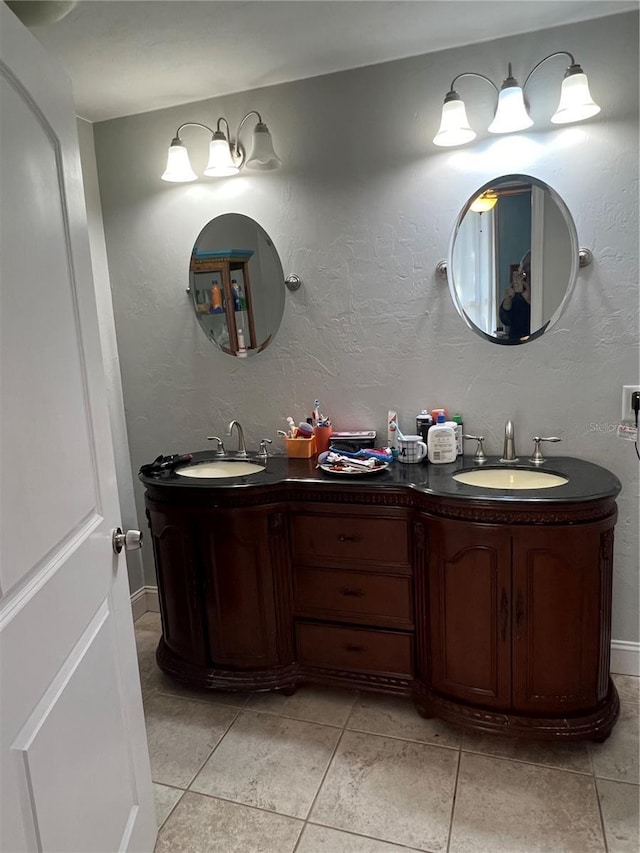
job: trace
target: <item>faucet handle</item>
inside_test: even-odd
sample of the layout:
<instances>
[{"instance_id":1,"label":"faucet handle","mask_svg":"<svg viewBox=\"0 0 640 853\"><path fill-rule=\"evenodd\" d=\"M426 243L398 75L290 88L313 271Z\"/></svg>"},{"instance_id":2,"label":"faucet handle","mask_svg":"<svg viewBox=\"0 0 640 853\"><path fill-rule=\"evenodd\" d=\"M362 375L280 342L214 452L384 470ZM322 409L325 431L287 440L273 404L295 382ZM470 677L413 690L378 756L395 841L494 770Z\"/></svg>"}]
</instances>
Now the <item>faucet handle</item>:
<instances>
[{"instance_id":1,"label":"faucet handle","mask_svg":"<svg viewBox=\"0 0 640 853\"><path fill-rule=\"evenodd\" d=\"M218 442L217 452L216 450L217 455L224 455L225 451L223 441L219 437L215 436L211 436L206 438L209 440Z\"/></svg>"},{"instance_id":2,"label":"faucet handle","mask_svg":"<svg viewBox=\"0 0 640 853\"><path fill-rule=\"evenodd\" d=\"M266 459L268 456L267 444L271 444L272 440L267 438L263 438L260 442L259 447L259 455Z\"/></svg>"},{"instance_id":3,"label":"faucet handle","mask_svg":"<svg viewBox=\"0 0 640 853\"><path fill-rule=\"evenodd\" d=\"M470 440L474 440L478 442L475 453L474 458L475 463L482 463L486 461L487 457L484 450L483 443L486 437L482 436L476 436L467 434L463 434L463 439Z\"/></svg>"},{"instance_id":4,"label":"faucet handle","mask_svg":"<svg viewBox=\"0 0 640 853\"><path fill-rule=\"evenodd\" d=\"M545 459L541 451L540 444L545 441L550 442L558 442L562 440L561 437L551 436L549 437L533 437L534 445L534 450L532 456L529 461L535 464L540 464L545 461Z\"/></svg>"}]
</instances>

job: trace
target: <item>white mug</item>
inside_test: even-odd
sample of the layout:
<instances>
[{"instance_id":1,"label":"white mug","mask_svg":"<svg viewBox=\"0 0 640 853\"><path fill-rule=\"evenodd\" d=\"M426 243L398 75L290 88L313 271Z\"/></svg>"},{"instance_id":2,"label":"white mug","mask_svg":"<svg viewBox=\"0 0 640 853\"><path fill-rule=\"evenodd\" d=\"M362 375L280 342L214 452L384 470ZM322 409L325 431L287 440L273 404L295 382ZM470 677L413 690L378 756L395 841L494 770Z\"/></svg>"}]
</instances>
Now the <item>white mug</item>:
<instances>
[{"instance_id":1,"label":"white mug","mask_svg":"<svg viewBox=\"0 0 640 853\"><path fill-rule=\"evenodd\" d=\"M418 435L405 435L402 439L398 439L398 447L399 451L398 458L399 462L407 464L415 464L420 462L427 456L427 448L425 444Z\"/></svg>"}]
</instances>

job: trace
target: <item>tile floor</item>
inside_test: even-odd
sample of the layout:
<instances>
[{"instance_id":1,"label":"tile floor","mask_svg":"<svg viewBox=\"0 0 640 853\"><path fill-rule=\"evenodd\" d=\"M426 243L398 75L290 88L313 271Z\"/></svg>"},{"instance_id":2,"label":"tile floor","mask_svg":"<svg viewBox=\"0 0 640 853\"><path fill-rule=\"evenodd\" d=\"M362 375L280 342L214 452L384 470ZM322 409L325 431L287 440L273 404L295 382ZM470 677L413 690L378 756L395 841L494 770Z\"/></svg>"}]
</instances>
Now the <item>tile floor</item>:
<instances>
[{"instance_id":1,"label":"tile floor","mask_svg":"<svg viewBox=\"0 0 640 853\"><path fill-rule=\"evenodd\" d=\"M420 719L409 701L344 691L305 687L290 697L271 694L250 695L193 693L173 683L159 671L153 658L160 632L159 614L147 613L135 623L159 827L156 853L396 853L420 850L430 853L639 853L639 678L615 676L622 703L621 719L605 744L541 745L463 733L441 722Z\"/></svg>"}]
</instances>

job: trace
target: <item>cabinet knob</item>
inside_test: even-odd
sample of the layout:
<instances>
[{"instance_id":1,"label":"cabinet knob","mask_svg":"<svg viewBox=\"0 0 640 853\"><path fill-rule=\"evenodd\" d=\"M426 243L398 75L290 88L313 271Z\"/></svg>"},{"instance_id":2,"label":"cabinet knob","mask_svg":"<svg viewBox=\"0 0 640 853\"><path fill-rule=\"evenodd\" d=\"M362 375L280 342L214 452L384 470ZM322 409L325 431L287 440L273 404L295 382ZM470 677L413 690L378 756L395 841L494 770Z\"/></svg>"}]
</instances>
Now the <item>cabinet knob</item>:
<instances>
[{"instance_id":1,"label":"cabinet knob","mask_svg":"<svg viewBox=\"0 0 640 853\"><path fill-rule=\"evenodd\" d=\"M340 542L347 543L355 543L361 541L361 537L353 535L339 534L337 538Z\"/></svg>"}]
</instances>

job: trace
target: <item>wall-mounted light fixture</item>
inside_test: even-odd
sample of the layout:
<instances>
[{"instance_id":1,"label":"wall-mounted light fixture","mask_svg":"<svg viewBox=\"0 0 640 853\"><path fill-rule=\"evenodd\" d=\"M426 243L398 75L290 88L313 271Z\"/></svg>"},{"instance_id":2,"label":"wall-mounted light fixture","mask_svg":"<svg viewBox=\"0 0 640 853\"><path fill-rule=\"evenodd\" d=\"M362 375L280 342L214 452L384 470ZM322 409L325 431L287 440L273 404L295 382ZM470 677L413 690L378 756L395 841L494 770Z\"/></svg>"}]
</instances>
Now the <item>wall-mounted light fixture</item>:
<instances>
[{"instance_id":1,"label":"wall-mounted light fixture","mask_svg":"<svg viewBox=\"0 0 640 853\"><path fill-rule=\"evenodd\" d=\"M236 175L242 167L257 170L270 170L278 168L282 163L274 150L270 132L257 111L250 111L240 121L235 139L231 137L229 124L225 117L218 118L215 131L206 125L196 122L186 122L179 126L169 148L167 164L162 180L170 182L187 182L196 180L197 176L191 165L187 149L182 141L180 134L184 127L194 126L204 129L211 134L208 162L203 174L208 177L224 177ZM240 131L251 115L258 117L254 128L252 148L248 156L240 142ZM222 123L226 129L226 134L222 129Z\"/></svg>"},{"instance_id":2,"label":"wall-mounted light fixture","mask_svg":"<svg viewBox=\"0 0 640 853\"><path fill-rule=\"evenodd\" d=\"M465 105L455 88L457 81L465 76L477 77L486 81L493 87L498 95L498 100L495 115L487 130L492 133L509 133L526 129L533 124L526 107L524 92L531 77L543 63L557 56L568 56L570 62L563 79L559 105L550 122L557 124L564 124L580 121L596 115L601 110L591 97L586 75L569 52L559 51L543 58L528 74L522 87L513 76L511 62L508 67L508 74L500 90L487 76L473 72L464 72L455 77L445 98L442 113L441 125L433 141L437 146L448 147L462 145L474 139L477 135L470 126L467 118Z\"/></svg>"},{"instance_id":3,"label":"wall-mounted light fixture","mask_svg":"<svg viewBox=\"0 0 640 853\"><path fill-rule=\"evenodd\" d=\"M489 189L476 198L470 205L470 210L474 212L483 213L492 209L498 201L498 196L496 192L490 189Z\"/></svg>"}]
</instances>

